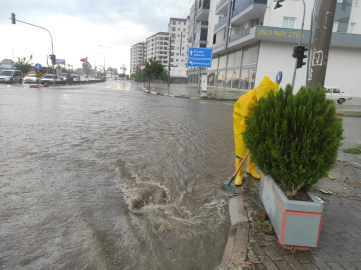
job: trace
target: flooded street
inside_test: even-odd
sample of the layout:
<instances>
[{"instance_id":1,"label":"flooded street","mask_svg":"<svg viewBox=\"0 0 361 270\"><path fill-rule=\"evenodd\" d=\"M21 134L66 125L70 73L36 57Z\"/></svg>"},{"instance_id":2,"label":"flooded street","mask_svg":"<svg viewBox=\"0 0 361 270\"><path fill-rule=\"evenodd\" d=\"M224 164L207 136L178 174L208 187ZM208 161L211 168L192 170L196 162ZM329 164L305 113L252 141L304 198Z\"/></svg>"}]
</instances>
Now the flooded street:
<instances>
[{"instance_id":1,"label":"flooded street","mask_svg":"<svg viewBox=\"0 0 361 270\"><path fill-rule=\"evenodd\" d=\"M1 195L0 214L0 269L214 269L220 262L230 226L226 199L220 187L223 182L233 171L233 102L193 100L158 96L144 93L137 85L128 82L112 80L101 84L35 89L24 88L20 85L0 85L0 191Z\"/></svg>"}]
</instances>

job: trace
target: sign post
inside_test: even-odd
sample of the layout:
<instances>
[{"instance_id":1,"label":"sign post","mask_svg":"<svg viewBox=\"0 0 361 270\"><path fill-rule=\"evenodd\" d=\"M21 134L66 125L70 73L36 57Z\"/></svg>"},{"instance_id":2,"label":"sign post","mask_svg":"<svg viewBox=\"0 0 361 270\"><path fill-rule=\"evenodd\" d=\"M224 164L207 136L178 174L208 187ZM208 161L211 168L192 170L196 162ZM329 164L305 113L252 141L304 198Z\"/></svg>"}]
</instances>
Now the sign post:
<instances>
[{"instance_id":1,"label":"sign post","mask_svg":"<svg viewBox=\"0 0 361 270\"><path fill-rule=\"evenodd\" d=\"M38 63L36 65L35 63L35 67L34 65L36 72L36 76L38 79L38 88L39 86L40 80L42 73L41 75L41 70L42 66Z\"/></svg>"},{"instance_id":2,"label":"sign post","mask_svg":"<svg viewBox=\"0 0 361 270\"><path fill-rule=\"evenodd\" d=\"M202 90L200 89L201 79L201 68L210 68L211 66L213 48L198 48L190 47L188 51L188 67L198 67L199 69L198 82L198 90L200 93L201 98L203 96L201 91L204 91L202 86Z\"/></svg>"}]
</instances>

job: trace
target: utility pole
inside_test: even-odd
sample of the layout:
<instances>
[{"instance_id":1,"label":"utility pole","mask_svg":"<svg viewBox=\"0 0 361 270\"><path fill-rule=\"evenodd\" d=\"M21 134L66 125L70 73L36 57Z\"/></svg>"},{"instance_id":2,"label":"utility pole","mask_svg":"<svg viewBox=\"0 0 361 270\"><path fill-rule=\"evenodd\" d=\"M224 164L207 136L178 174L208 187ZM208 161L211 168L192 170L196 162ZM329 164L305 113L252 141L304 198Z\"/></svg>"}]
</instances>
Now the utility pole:
<instances>
[{"instance_id":1,"label":"utility pole","mask_svg":"<svg viewBox=\"0 0 361 270\"><path fill-rule=\"evenodd\" d=\"M332 31L335 13L336 7L336 1L324 0L320 0L320 4L319 15L317 20L317 24L314 41L312 47L310 62L310 66L309 70L307 86L314 90L320 83L323 88L324 87L328 58L330 43L332 35Z\"/></svg>"},{"instance_id":2,"label":"utility pole","mask_svg":"<svg viewBox=\"0 0 361 270\"><path fill-rule=\"evenodd\" d=\"M112 47L109 47L111 46L104 48L103 46L99 45L97 46L101 46L99 47L103 48L104 53L103 57L104 55L104 80L106 76L105 65L105 50Z\"/></svg>"},{"instance_id":3,"label":"utility pole","mask_svg":"<svg viewBox=\"0 0 361 270\"><path fill-rule=\"evenodd\" d=\"M171 48L172 38L170 35L169 50L169 59L168 63L169 61L168 66L168 88L170 84L170 71L171 55Z\"/></svg>"}]
</instances>

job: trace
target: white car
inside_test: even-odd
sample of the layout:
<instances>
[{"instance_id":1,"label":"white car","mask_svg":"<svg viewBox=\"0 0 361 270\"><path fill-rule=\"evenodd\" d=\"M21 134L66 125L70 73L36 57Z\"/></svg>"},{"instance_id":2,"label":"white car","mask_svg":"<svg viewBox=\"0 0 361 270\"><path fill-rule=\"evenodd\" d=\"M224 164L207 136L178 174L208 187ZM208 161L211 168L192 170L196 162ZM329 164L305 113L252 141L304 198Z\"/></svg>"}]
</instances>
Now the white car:
<instances>
[{"instance_id":1,"label":"white car","mask_svg":"<svg viewBox=\"0 0 361 270\"><path fill-rule=\"evenodd\" d=\"M42 78L41 79L41 84L53 84L54 82L54 75L52 74L48 74L46 75ZM59 82L62 80L60 79L59 79L56 75L55 78L55 82Z\"/></svg>"},{"instance_id":2,"label":"white car","mask_svg":"<svg viewBox=\"0 0 361 270\"><path fill-rule=\"evenodd\" d=\"M347 99L348 100L352 99L352 96L341 91L340 88L336 87L333 87L325 86L326 90L326 97L331 100L333 101L337 101L340 104L344 103Z\"/></svg>"},{"instance_id":3,"label":"white car","mask_svg":"<svg viewBox=\"0 0 361 270\"><path fill-rule=\"evenodd\" d=\"M25 83L37 83L39 82L39 78L37 78L35 74L30 74L26 76L23 81Z\"/></svg>"},{"instance_id":4,"label":"white car","mask_svg":"<svg viewBox=\"0 0 361 270\"><path fill-rule=\"evenodd\" d=\"M81 81L80 76L81 75L75 74L71 74L72 78L73 76L73 81Z\"/></svg>"}]
</instances>

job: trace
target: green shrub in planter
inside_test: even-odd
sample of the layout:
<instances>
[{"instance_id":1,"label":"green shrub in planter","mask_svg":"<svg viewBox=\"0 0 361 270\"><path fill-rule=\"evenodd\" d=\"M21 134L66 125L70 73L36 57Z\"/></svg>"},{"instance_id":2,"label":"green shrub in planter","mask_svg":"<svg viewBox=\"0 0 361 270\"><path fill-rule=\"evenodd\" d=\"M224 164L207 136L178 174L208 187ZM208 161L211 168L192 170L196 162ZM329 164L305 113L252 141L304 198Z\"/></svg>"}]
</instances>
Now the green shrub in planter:
<instances>
[{"instance_id":1,"label":"green shrub in planter","mask_svg":"<svg viewBox=\"0 0 361 270\"><path fill-rule=\"evenodd\" d=\"M281 89L275 96L272 90L266 98L262 98L255 107L251 115L246 121L247 127L243 135L244 141L252 156L252 159L261 170L272 177L280 186L289 197L295 194L301 189L309 190L317 183L320 178L325 177L336 161L338 148L342 139L342 120L336 116L336 108L332 101L326 98L324 89L319 86L314 91L309 88L302 87L298 93L294 95L291 86L287 85L285 90Z\"/></svg>"}]
</instances>

